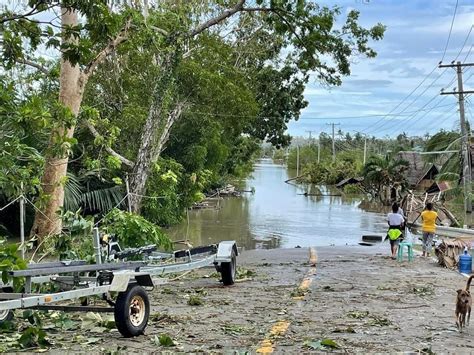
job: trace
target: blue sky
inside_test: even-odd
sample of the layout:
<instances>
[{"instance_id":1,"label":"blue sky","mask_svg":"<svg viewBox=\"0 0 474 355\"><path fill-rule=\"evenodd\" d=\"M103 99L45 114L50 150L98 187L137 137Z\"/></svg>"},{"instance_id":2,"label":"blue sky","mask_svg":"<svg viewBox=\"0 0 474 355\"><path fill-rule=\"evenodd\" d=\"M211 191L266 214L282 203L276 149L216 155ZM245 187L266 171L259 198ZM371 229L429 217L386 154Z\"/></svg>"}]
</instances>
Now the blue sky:
<instances>
[{"instance_id":1,"label":"blue sky","mask_svg":"<svg viewBox=\"0 0 474 355\"><path fill-rule=\"evenodd\" d=\"M366 28L380 22L388 27L383 41L371 44L378 53L376 59L354 58L351 76L344 78L342 86L328 90L312 79L305 92L305 97L310 102L298 121L290 123L288 131L291 135L297 136L308 135L307 130L315 131L313 135L323 131L330 133L330 127L327 123L340 123L339 128L346 132L359 131L366 134L378 136L395 136L402 132L412 135L432 134L442 128L450 130L459 128L459 114L457 108L457 98L453 95L440 96L439 92L443 87L451 91L455 86L455 69L434 69L443 56L457 0L339 0L335 1L317 1L321 4L342 6L343 15L352 9L358 9L361 13L360 21ZM474 29L467 38L474 21L474 0L459 0L454 24L444 62L449 63L459 55L458 60L474 63ZM464 90L474 89L474 69L464 68ZM466 99L466 115L469 120L474 109L474 96ZM402 100L426 78L423 84L401 105ZM375 115L383 115L391 112L391 116L384 117Z\"/></svg>"}]
</instances>

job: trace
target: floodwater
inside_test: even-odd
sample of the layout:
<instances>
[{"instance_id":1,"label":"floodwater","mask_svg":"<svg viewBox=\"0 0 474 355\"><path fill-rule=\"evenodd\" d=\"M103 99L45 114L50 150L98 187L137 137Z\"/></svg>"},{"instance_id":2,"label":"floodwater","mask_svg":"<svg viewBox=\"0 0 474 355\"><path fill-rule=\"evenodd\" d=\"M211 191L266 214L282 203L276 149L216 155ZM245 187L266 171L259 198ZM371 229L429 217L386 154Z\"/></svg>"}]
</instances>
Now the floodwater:
<instances>
[{"instance_id":1,"label":"floodwater","mask_svg":"<svg viewBox=\"0 0 474 355\"><path fill-rule=\"evenodd\" d=\"M387 227L384 213L371 212L361 197L353 197L333 196L341 193L337 189L331 190L314 186L297 186L284 181L294 176L294 172L288 171L285 166L275 164L269 159L262 159L256 164L253 174L245 183L245 190L255 189L255 193L243 193L241 197L230 197L212 201L219 208L213 208L188 211L188 220L168 231L173 240L188 240L195 246L218 242L224 240L235 240L239 246L249 249L265 249L276 248L339 245L357 245L363 234L385 234ZM304 196L304 192L313 193L321 193L328 196Z\"/></svg>"}]
</instances>

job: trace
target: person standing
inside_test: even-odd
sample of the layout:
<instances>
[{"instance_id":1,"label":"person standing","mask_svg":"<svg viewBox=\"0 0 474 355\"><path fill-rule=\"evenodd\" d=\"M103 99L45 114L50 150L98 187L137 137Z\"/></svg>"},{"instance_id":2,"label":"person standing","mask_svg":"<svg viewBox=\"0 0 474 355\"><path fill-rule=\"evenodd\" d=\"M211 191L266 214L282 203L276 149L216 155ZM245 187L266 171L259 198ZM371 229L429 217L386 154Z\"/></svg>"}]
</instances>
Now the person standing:
<instances>
[{"instance_id":1,"label":"person standing","mask_svg":"<svg viewBox=\"0 0 474 355\"><path fill-rule=\"evenodd\" d=\"M390 241L392 255L391 256L392 259L396 259L396 255L400 241L402 238L402 230L404 222L405 221L403 215L398 213L399 206L396 203L392 205L392 212L387 215L387 220L389 227L389 231L388 229L387 235Z\"/></svg>"},{"instance_id":2,"label":"person standing","mask_svg":"<svg viewBox=\"0 0 474 355\"><path fill-rule=\"evenodd\" d=\"M423 242L422 247L423 257L428 257L432 249L433 240L436 229L436 225L435 223L438 217L437 212L433 211L433 205L431 202L427 202L425 210L421 213L422 225L422 232L423 236L422 238Z\"/></svg>"}]
</instances>

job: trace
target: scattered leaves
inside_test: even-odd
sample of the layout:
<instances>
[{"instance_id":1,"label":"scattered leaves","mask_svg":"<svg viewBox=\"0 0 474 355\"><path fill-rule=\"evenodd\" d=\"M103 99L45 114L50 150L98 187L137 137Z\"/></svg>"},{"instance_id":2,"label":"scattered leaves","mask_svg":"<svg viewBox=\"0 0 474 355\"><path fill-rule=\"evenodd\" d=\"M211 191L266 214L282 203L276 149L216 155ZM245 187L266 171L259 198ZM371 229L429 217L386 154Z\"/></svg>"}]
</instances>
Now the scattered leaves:
<instances>
[{"instance_id":1,"label":"scattered leaves","mask_svg":"<svg viewBox=\"0 0 474 355\"><path fill-rule=\"evenodd\" d=\"M39 347L43 348L52 345L46 338L46 334L43 330L38 327L29 327L25 330L24 330L21 336L18 340L20 347L24 349L29 348L34 348Z\"/></svg>"},{"instance_id":2,"label":"scattered leaves","mask_svg":"<svg viewBox=\"0 0 474 355\"><path fill-rule=\"evenodd\" d=\"M197 295L191 295L188 300L188 305L193 306L198 306L203 305L204 302L203 301L201 297Z\"/></svg>"},{"instance_id":3,"label":"scattered leaves","mask_svg":"<svg viewBox=\"0 0 474 355\"><path fill-rule=\"evenodd\" d=\"M307 289L305 289L298 287L297 288L293 290L290 294L291 297L303 297L310 291Z\"/></svg>"},{"instance_id":4,"label":"scattered leaves","mask_svg":"<svg viewBox=\"0 0 474 355\"><path fill-rule=\"evenodd\" d=\"M175 343L170 336L166 334L163 334L158 337L156 334L153 340L154 344L158 345L165 347L172 347L176 345Z\"/></svg>"},{"instance_id":5,"label":"scattered leaves","mask_svg":"<svg viewBox=\"0 0 474 355\"><path fill-rule=\"evenodd\" d=\"M346 328L335 328L333 331L333 333L356 333L356 332L352 327L348 327Z\"/></svg>"},{"instance_id":6,"label":"scattered leaves","mask_svg":"<svg viewBox=\"0 0 474 355\"><path fill-rule=\"evenodd\" d=\"M433 286L429 285L425 286L415 287L414 286L412 292L417 295L421 296L421 297L434 295L435 293Z\"/></svg>"},{"instance_id":7,"label":"scattered leaves","mask_svg":"<svg viewBox=\"0 0 474 355\"><path fill-rule=\"evenodd\" d=\"M369 311L352 311L348 313L348 316L355 319L361 319L365 318L369 315Z\"/></svg>"},{"instance_id":8,"label":"scattered leaves","mask_svg":"<svg viewBox=\"0 0 474 355\"><path fill-rule=\"evenodd\" d=\"M322 350L335 349L339 349L340 347L334 340L327 338L324 339L316 341L312 340L308 340L303 343L303 347L307 348L311 350Z\"/></svg>"},{"instance_id":9,"label":"scattered leaves","mask_svg":"<svg viewBox=\"0 0 474 355\"><path fill-rule=\"evenodd\" d=\"M238 267L236 273L236 277L237 281L239 279L250 278L256 276L256 272L252 270L243 268L244 267Z\"/></svg>"},{"instance_id":10,"label":"scattered leaves","mask_svg":"<svg viewBox=\"0 0 474 355\"><path fill-rule=\"evenodd\" d=\"M237 336L241 334L246 334L250 333L250 328L234 324L225 324L222 328L223 332L226 334L234 336Z\"/></svg>"},{"instance_id":11,"label":"scattered leaves","mask_svg":"<svg viewBox=\"0 0 474 355\"><path fill-rule=\"evenodd\" d=\"M372 326L377 326L381 327L384 326L388 326L392 324L392 323L389 319L382 317L372 315L370 320L369 320L368 324Z\"/></svg>"}]
</instances>

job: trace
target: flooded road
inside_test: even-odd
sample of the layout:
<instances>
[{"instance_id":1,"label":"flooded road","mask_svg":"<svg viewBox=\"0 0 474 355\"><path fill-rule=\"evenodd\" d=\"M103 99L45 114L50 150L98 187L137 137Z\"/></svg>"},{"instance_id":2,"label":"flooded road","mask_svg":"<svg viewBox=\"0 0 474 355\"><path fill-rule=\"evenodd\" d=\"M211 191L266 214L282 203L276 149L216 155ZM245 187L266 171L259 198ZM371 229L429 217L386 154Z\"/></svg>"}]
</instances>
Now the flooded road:
<instances>
[{"instance_id":1,"label":"flooded road","mask_svg":"<svg viewBox=\"0 0 474 355\"><path fill-rule=\"evenodd\" d=\"M219 200L219 209L189 210L188 220L168 231L173 240L188 239L194 245L201 245L226 240L236 240L238 244L246 249L265 249L301 246L356 245L363 234L383 234L386 230L385 213L365 212L361 207L361 198L338 196L303 196L304 192L313 193L320 191L324 194L340 194L337 190L333 191L323 190L314 187L296 186L283 182L292 177L285 166L273 164L271 160L262 159L258 162L252 175L246 182L246 190L255 189L255 194L245 193L239 198L232 197Z\"/></svg>"}]
</instances>

